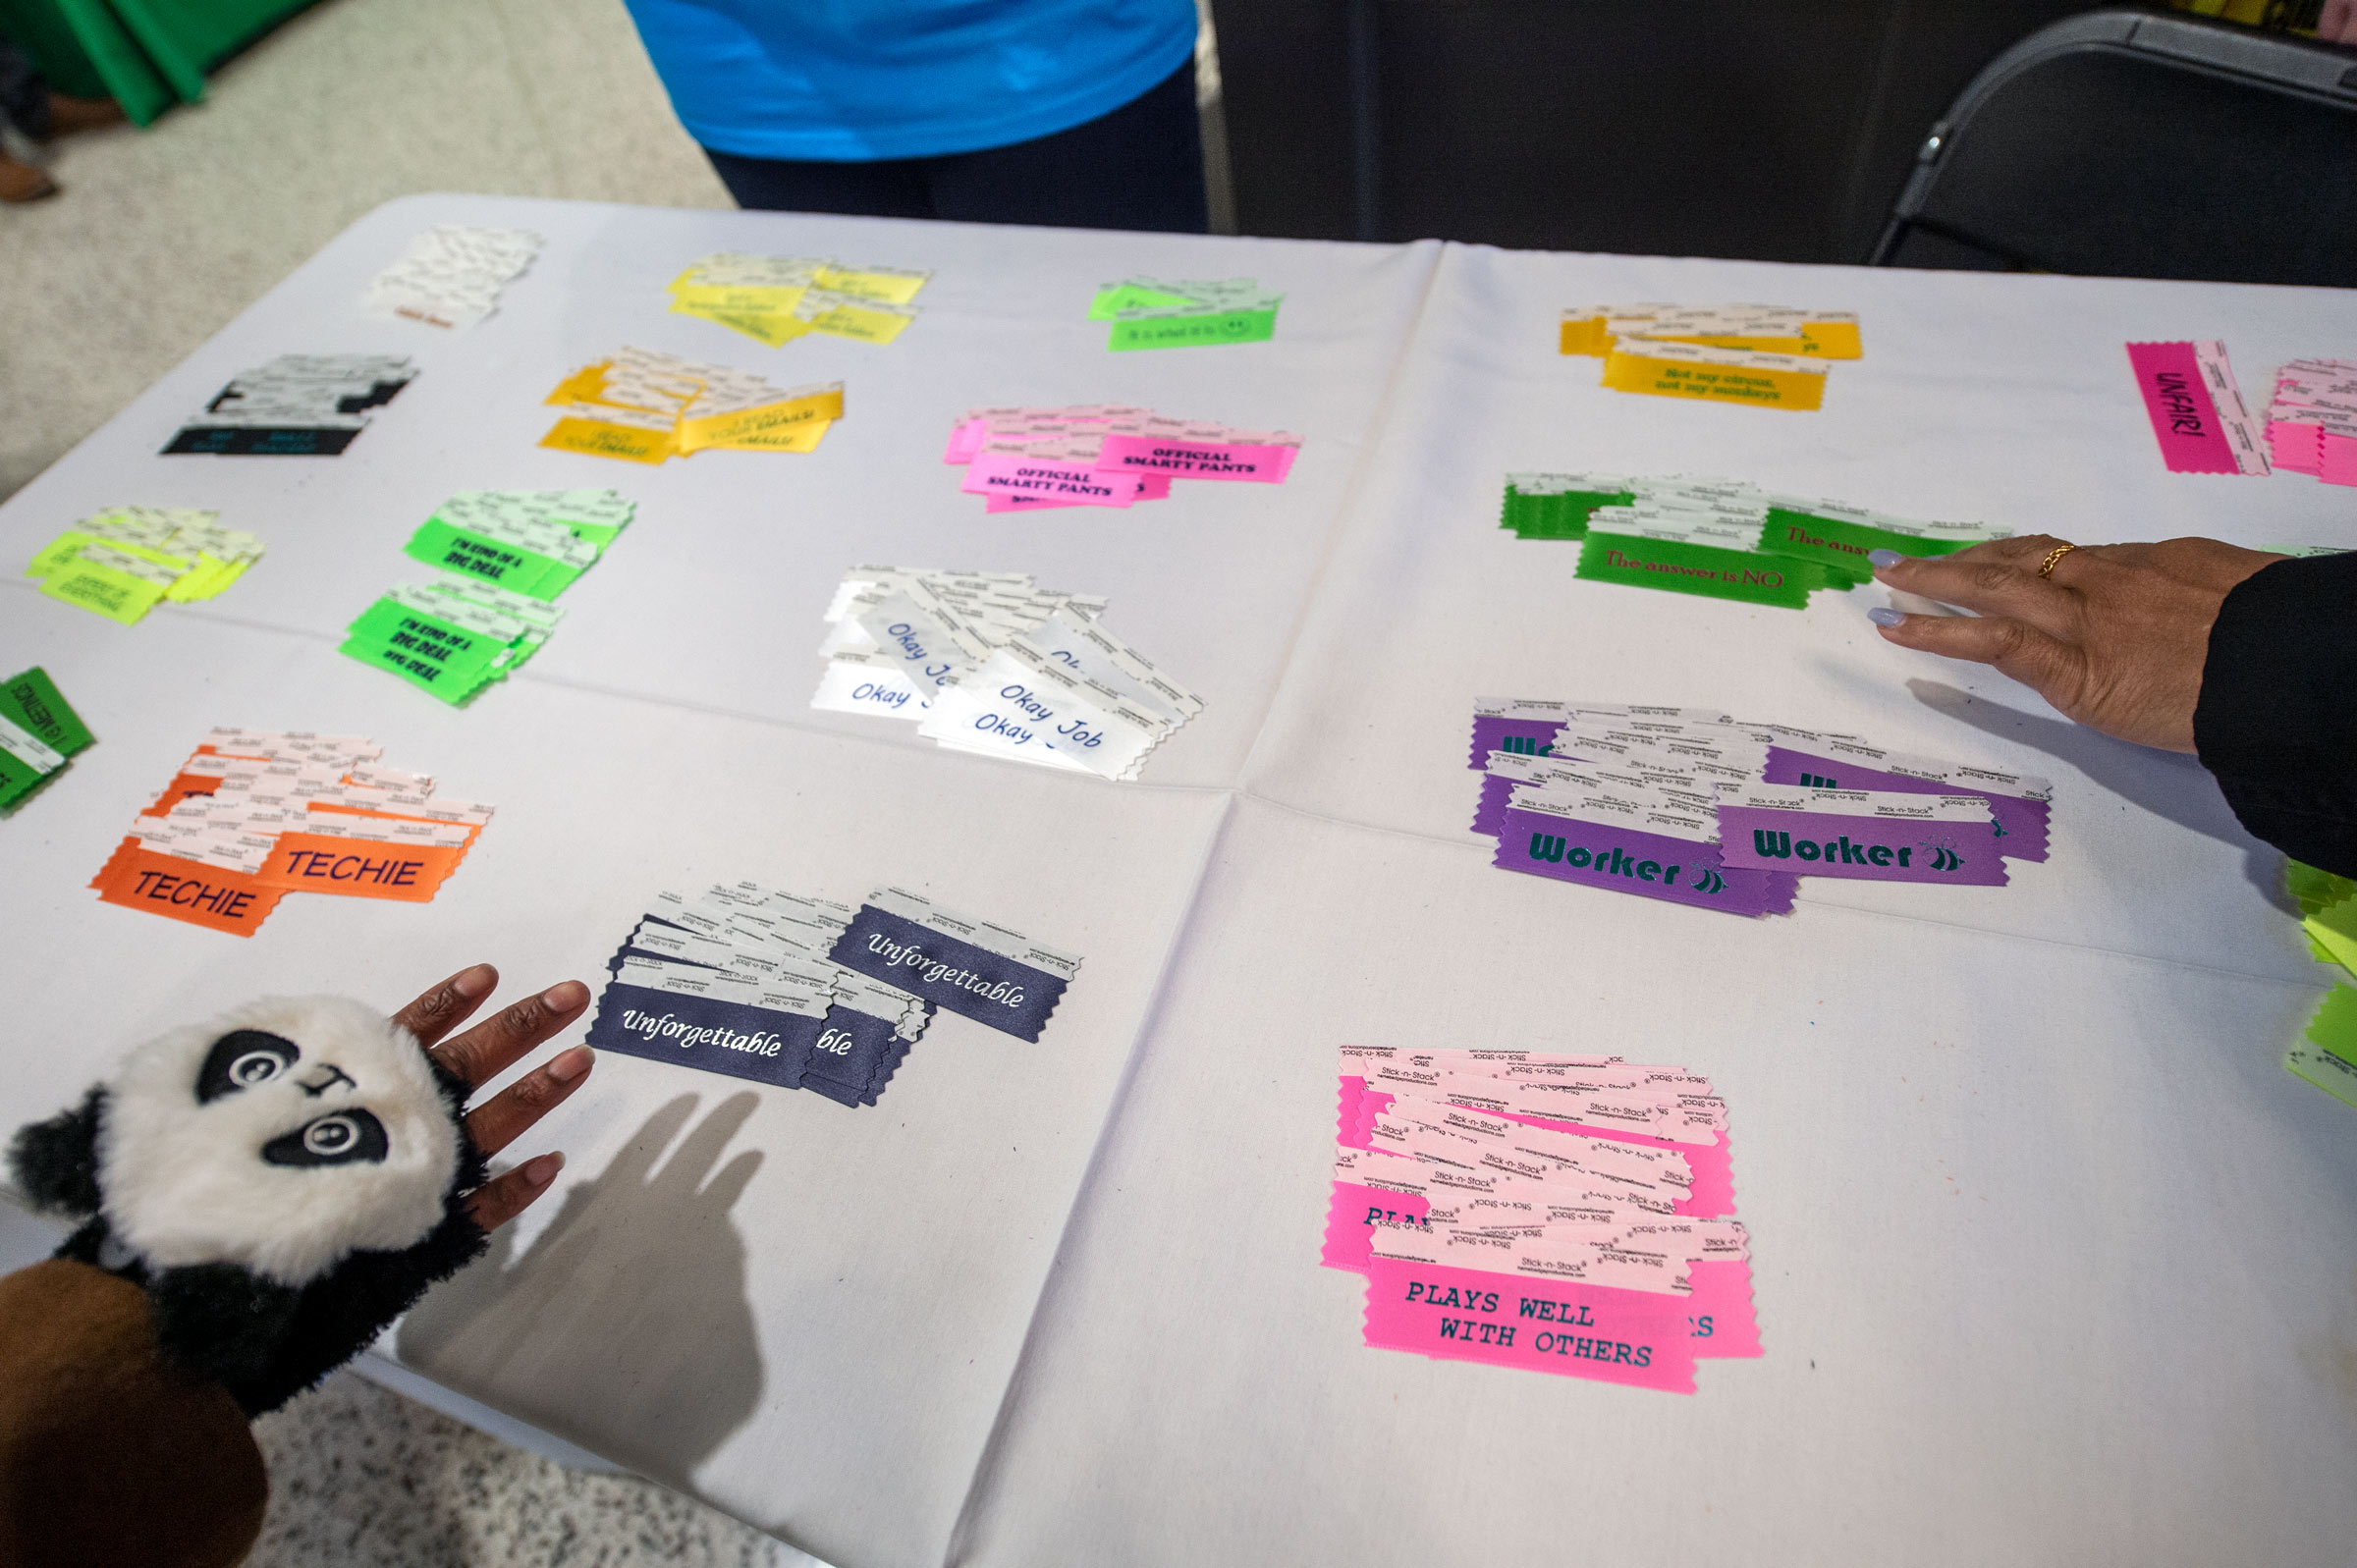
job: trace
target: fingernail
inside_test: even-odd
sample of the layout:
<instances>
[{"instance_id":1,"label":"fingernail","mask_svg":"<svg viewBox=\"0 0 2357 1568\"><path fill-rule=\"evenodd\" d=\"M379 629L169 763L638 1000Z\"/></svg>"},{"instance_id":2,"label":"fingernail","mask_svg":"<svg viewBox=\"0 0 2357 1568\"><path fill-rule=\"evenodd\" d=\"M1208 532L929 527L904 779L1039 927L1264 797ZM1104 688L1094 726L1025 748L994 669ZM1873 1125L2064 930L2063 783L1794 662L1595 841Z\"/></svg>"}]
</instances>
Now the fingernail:
<instances>
[{"instance_id":1,"label":"fingernail","mask_svg":"<svg viewBox=\"0 0 2357 1568\"><path fill-rule=\"evenodd\" d=\"M547 1070L550 1076L560 1082L570 1082L585 1074L592 1064L593 1054L587 1047L576 1047L560 1054L549 1062Z\"/></svg>"},{"instance_id":2,"label":"fingernail","mask_svg":"<svg viewBox=\"0 0 2357 1568\"><path fill-rule=\"evenodd\" d=\"M463 971L452 980L452 988L461 998L474 1000L490 992L496 984L496 971L489 964L476 964Z\"/></svg>"},{"instance_id":3,"label":"fingernail","mask_svg":"<svg viewBox=\"0 0 2357 1568\"><path fill-rule=\"evenodd\" d=\"M550 988L540 998L546 1007L559 1012L574 1010L585 1004L588 995L586 987L576 981L566 981Z\"/></svg>"},{"instance_id":4,"label":"fingernail","mask_svg":"<svg viewBox=\"0 0 2357 1568\"><path fill-rule=\"evenodd\" d=\"M1905 618L1903 612L1884 606L1868 610L1867 615L1870 622L1879 626L1889 627L1898 625Z\"/></svg>"},{"instance_id":5,"label":"fingernail","mask_svg":"<svg viewBox=\"0 0 2357 1568\"><path fill-rule=\"evenodd\" d=\"M1868 552L1868 559L1872 567L1877 569L1889 568L1906 558L1900 553L1891 549L1877 549Z\"/></svg>"},{"instance_id":6,"label":"fingernail","mask_svg":"<svg viewBox=\"0 0 2357 1568\"><path fill-rule=\"evenodd\" d=\"M527 1184L535 1188L547 1186L562 1169L565 1162L562 1152L554 1152L533 1158L521 1167L521 1171Z\"/></svg>"}]
</instances>

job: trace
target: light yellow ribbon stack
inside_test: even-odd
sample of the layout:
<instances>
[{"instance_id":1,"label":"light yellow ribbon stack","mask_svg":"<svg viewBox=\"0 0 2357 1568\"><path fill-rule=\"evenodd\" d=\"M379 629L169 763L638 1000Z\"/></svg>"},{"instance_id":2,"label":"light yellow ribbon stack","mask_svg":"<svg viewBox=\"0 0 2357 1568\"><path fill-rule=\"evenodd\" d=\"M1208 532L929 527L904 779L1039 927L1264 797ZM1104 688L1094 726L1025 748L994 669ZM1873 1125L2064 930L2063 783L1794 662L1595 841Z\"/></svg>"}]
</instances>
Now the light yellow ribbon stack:
<instances>
[{"instance_id":1,"label":"light yellow ribbon stack","mask_svg":"<svg viewBox=\"0 0 2357 1568\"><path fill-rule=\"evenodd\" d=\"M137 622L158 602L188 603L210 599L229 587L264 553L261 540L249 532L218 526L215 511L118 505L80 520L33 555L26 574L40 581L42 592L128 624Z\"/></svg>"},{"instance_id":2,"label":"light yellow ribbon stack","mask_svg":"<svg viewBox=\"0 0 2357 1568\"><path fill-rule=\"evenodd\" d=\"M891 343L919 313L909 302L930 279L931 272L882 267L848 267L823 258L768 257L723 251L702 257L669 284L673 312L708 319L774 349L811 332L882 345Z\"/></svg>"},{"instance_id":3,"label":"light yellow ribbon stack","mask_svg":"<svg viewBox=\"0 0 2357 1568\"><path fill-rule=\"evenodd\" d=\"M1577 307L1563 312L1560 328L1560 352L1603 358L1603 386L1618 391L1803 410L1821 407L1830 360L1863 357L1857 317L1847 312L1814 312L1786 306L1740 304L1691 306L1642 303Z\"/></svg>"},{"instance_id":4,"label":"light yellow ribbon stack","mask_svg":"<svg viewBox=\"0 0 2357 1568\"><path fill-rule=\"evenodd\" d=\"M653 464L707 449L806 453L815 449L829 427L844 411L844 383L834 382L790 389L776 387L759 375L728 366L701 363L627 347L610 357L574 371L543 401L564 410L540 446Z\"/></svg>"}]
</instances>

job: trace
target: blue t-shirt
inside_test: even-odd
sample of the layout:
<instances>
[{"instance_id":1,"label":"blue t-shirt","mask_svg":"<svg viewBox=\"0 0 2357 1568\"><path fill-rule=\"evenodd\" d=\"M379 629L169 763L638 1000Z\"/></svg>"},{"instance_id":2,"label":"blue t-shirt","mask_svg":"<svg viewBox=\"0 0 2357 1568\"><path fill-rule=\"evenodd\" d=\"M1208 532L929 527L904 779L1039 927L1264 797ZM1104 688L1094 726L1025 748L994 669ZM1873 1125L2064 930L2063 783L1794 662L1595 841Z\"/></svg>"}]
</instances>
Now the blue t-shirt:
<instances>
[{"instance_id":1,"label":"blue t-shirt","mask_svg":"<svg viewBox=\"0 0 2357 1568\"><path fill-rule=\"evenodd\" d=\"M682 123L706 147L742 156L800 160L854 161L926 156L1006 145L1070 129L1127 104L1178 69L1192 53L1198 24L1192 0L625 0Z\"/></svg>"}]
</instances>

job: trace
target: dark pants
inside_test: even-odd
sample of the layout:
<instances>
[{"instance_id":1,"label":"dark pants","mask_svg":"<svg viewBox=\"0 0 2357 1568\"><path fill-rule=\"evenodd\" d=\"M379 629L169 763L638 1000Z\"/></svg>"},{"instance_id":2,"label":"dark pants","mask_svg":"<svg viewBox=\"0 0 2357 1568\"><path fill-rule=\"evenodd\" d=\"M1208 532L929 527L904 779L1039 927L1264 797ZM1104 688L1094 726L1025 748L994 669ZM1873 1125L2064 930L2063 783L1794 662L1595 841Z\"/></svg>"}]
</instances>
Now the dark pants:
<instances>
[{"instance_id":1,"label":"dark pants","mask_svg":"<svg viewBox=\"0 0 2357 1568\"><path fill-rule=\"evenodd\" d=\"M10 123L22 134L36 140L46 139L52 130L47 87L27 57L8 40L0 37L0 119Z\"/></svg>"},{"instance_id":2,"label":"dark pants","mask_svg":"<svg viewBox=\"0 0 2357 1568\"><path fill-rule=\"evenodd\" d=\"M1102 229L1203 233L1208 225L1192 59L1137 99L1098 119L1057 134L1001 147L928 157L855 162L758 159L705 149L717 173L743 208Z\"/></svg>"}]
</instances>

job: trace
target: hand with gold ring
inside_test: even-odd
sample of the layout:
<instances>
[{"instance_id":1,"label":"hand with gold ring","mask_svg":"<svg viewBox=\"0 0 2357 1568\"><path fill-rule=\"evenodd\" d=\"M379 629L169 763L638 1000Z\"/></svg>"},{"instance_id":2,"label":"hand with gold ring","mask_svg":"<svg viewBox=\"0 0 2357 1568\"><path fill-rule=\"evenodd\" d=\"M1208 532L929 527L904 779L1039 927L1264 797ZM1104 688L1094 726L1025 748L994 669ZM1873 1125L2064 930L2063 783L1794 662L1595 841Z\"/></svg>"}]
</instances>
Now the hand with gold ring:
<instances>
[{"instance_id":1,"label":"hand with gold ring","mask_svg":"<svg viewBox=\"0 0 2357 1568\"><path fill-rule=\"evenodd\" d=\"M1885 640L1910 649L1986 664L2033 689L2066 717L2120 739L2179 752L2195 751L2194 717L2212 625L2228 591L2280 557L2191 537L2158 543L2079 547L2042 534L1984 543L1943 558L1909 558L1885 550L1871 554L1876 578L1890 587L1974 612L1972 617L1911 615L1888 608L1868 612Z\"/></svg>"}]
</instances>

